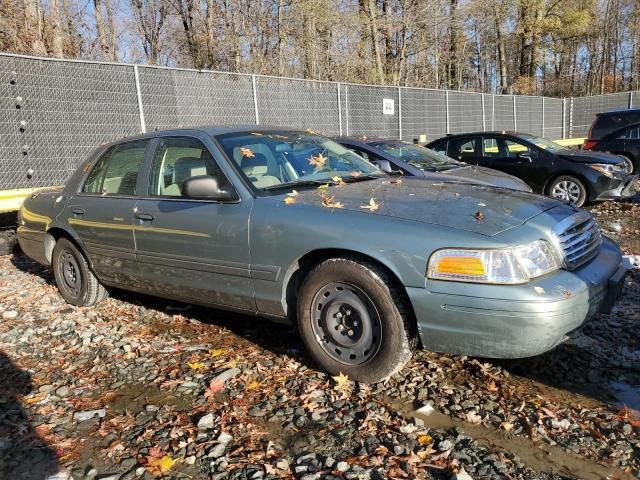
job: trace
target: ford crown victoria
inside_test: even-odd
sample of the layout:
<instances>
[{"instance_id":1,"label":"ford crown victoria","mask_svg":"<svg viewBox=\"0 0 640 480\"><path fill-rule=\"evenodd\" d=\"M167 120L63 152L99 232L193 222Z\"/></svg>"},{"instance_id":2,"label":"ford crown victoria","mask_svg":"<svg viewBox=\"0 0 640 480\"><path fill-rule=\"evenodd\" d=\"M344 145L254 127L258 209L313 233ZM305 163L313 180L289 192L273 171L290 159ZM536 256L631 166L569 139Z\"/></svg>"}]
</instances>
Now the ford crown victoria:
<instances>
[{"instance_id":1,"label":"ford crown victoria","mask_svg":"<svg viewBox=\"0 0 640 480\"><path fill-rule=\"evenodd\" d=\"M551 349L598 312L607 311L619 296L624 274L619 247L602 235L592 215L564 202L524 192L469 183L443 175L430 180L389 176L348 149L312 132L248 126L170 130L129 138L101 147L82 164L63 189L40 192L25 201L19 215L18 239L26 255L52 267L60 293L71 305L93 305L107 295L106 287L116 287L298 324L303 341L317 364L333 374L341 372L358 381L372 382L387 378L408 361L415 347L486 357L510 358L532 356Z\"/></svg>"}]
</instances>

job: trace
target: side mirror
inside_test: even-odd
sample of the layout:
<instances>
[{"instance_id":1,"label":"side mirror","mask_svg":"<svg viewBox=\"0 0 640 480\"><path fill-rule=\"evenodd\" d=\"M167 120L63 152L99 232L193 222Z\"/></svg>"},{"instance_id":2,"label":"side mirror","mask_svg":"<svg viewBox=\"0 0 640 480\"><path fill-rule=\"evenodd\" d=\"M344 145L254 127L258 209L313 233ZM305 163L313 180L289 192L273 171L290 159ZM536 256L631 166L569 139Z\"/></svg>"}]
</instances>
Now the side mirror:
<instances>
[{"instance_id":1,"label":"side mirror","mask_svg":"<svg viewBox=\"0 0 640 480\"><path fill-rule=\"evenodd\" d=\"M389 174L393 172L393 169L390 162L387 160L379 159L381 160L375 160L371 162L378 167L378 168L384 172Z\"/></svg>"},{"instance_id":2,"label":"side mirror","mask_svg":"<svg viewBox=\"0 0 640 480\"><path fill-rule=\"evenodd\" d=\"M237 196L236 191L221 189L216 178L205 175L194 176L185 180L182 185L182 195L187 198L220 201L228 201L237 200Z\"/></svg>"}]
</instances>

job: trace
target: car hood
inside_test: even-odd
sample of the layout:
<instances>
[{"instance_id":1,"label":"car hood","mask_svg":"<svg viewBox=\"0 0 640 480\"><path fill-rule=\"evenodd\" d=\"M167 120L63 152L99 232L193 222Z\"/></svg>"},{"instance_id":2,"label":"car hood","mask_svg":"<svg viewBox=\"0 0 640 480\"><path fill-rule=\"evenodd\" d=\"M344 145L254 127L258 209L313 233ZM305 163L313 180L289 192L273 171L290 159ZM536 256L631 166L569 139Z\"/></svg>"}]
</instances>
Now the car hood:
<instances>
[{"instance_id":1,"label":"car hood","mask_svg":"<svg viewBox=\"0 0 640 480\"><path fill-rule=\"evenodd\" d=\"M461 166L441 173L475 181L495 186L520 190L527 192L531 192L531 188L523 181L509 174L496 170L484 167L474 166Z\"/></svg>"},{"instance_id":2,"label":"car hood","mask_svg":"<svg viewBox=\"0 0 640 480\"><path fill-rule=\"evenodd\" d=\"M522 224L529 219L560 204L557 200L529 193L452 180L434 181L416 178L392 178L357 182L339 186L332 186L322 189L301 190L294 198L287 192L270 198L294 208L305 205L328 209L337 212L345 210L365 214L386 216L448 227L491 236ZM369 209L371 198L378 205L378 209ZM292 198L290 204L286 204L286 198ZM333 207L338 201L339 207Z\"/></svg>"},{"instance_id":3,"label":"car hood","mask_svg":"<svg viewBox=\"0 0 640 480\"><path fill-rule=\"evenodd\" d=\"M565 159L578 163L592 164L596 163L609 164L617 164L621 162L621 158L619 156L603 152L581 151L580 150L572 151L568 150L567 152L563 152L562 155Z\"/></svg>"}]
</instances>

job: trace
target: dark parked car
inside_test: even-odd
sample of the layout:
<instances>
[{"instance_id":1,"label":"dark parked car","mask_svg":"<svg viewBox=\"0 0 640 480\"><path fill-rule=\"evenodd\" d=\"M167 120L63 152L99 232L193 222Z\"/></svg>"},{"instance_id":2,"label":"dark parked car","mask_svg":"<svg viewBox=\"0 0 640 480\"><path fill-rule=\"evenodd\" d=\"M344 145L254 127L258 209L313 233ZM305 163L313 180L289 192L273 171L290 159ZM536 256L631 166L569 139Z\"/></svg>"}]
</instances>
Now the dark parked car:
<instances>
[{"instance_id":1,"label":"dark parked car","mask_svg":"<svg viewBox=\"0 0 640 480\"><path fill-rule=\"evenodd\" d=\"M635 194L634 183L638 177L625 173L623 160L618 156L605 153L587 152L567 148L546 139L527 134L511 132L479 132L475 133L446 136L431 143L428 147L461 161L502 171L518 177L528 183L535 192L548 195L581 206L586 202L628 197Z\"/></svg>"},{"instance_id":2,"label":"dark parked car","mask_svg":"<svg viewBox=\"0 0 640 480\"><path fill-rule=\"evenodd\" d=\"M442 174L434 184L423 179L390 177L346 148L324 137L301 131L250 126L172 130L125 139L100 148L81 165L64 188L38 192L24 202L19 215L18 239L25 253L42 264L51 265L60 294L71 304L89 306L104 298L110 286L297 323L307 349L320 366L334 374L341 372L359 381L378 381L394 373L408 360L418 341L427 349L490 357L521 357L535 355L551 349L598 311L608 311L620 294L625 274L618 245L602 236L593 216L568 204L534 194L456 181Z\"/></svg>"},{"instance_id":3,"label":"dark parked car","mask_svg":"<svg viewBox=\"0 0 640 480\"><path fill-rule=\"evenodd\" d=\"M384 170L392 169L401 171L406 175L424 177L434 172L453 176L478 183L524 191L531 192L531 188L523 181L515 177L493 169L475 166L470 166L462 162L451 159L445 155L422 146L400 140L360 137L337 137L333 139Z\"/></svg>"},{"instance_id":4,"label":"dark parked car","mask_svg":"<svg viewBox=\"0 0 640 480\"><path fill-rule=\"evenodd\" d=\"M583 150L609 152L621 156L625 162L625 170L629 173L636 173L640 171L640 109L623 110L611 111L597 114L588 134L588 138L583 145Z\"/></svg>"}]
</instances>

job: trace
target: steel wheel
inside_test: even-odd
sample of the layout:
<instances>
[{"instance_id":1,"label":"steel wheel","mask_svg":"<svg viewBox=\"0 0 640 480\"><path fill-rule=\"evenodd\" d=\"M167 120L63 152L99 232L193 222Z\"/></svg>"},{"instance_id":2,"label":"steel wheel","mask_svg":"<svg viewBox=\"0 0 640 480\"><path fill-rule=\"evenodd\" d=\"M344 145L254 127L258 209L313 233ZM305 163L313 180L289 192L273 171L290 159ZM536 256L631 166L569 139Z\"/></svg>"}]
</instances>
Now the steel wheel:
<instances>
[{"instance_id":1,"label":"steel wheel","mask_svg":"<svg viewBox=\"0 0 640 480\"><path fill-rule=\"evenodd\" d=\"M69 294L73 297L79 297L82 287L82 274L78 262L73 253L69 248L63 249L58 258L58 267L61 274L62 283L61 287L66 289Z\"/></svg>"},{"instance_id":2,"label":"steel wheel","mask_svg":"<svg viewBox=\"0 0 640 480\"><path fill-rule=\"evenodd\" d=\"M370 297L360 289L352 285L338 282L332 282L319 290L312 302L312 326L313 332L321 348L333 359L346 365L359 365L365 363L376 355L380 347L382 335L381 318Z\"/></svg>"},{"instance_id":3,"label":"steel wheel","mask_svg":"<svg viewBox=\"0 0 640 480\"><path fill-rule=\"evenodd\" d=\"M568 201L572 203L577 203L581 196L581 189L579 185L575 182L571 180L566 179L555 183L551 191L551 195L555 198Z\"/></svg>"}]
</instances>

